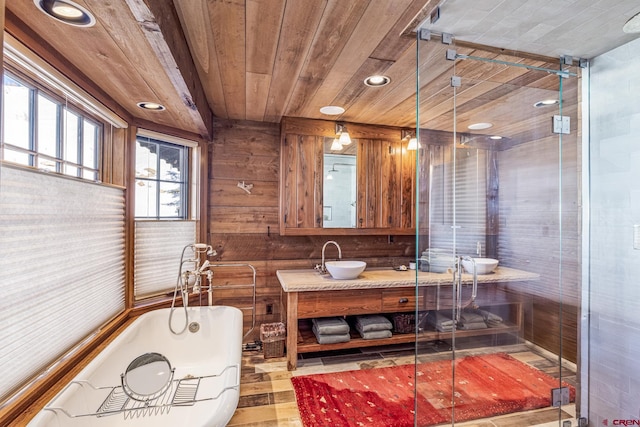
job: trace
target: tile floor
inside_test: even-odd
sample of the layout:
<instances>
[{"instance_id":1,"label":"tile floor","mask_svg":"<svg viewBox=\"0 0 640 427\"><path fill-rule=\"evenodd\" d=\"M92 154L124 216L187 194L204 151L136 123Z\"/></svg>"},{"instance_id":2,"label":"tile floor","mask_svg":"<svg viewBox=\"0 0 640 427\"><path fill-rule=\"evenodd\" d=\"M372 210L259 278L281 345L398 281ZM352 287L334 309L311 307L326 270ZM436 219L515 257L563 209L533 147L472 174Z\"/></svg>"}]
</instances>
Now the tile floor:
<instances>
[{"instance_id":1,"label":"tile floor","mask_svg":"<svg viewBox=\"0 0 640 427\"><path fill-rule=\"evenodd\" d=\"M295 400L295 396L290 380L291 376L308 374L362 369L414 363L414 351L412 345L374 347L358 350L309 354L299 361L297 371L287 372L285 358L275 358L265 359L260 351L244 351L243 362L239 405L228 426L259 427L278 427L302 426ZM557 408L549 408L462 423L456 425L467 427L556 427L576 426L575 413L575 405L565 405L560 412ZM556 377L560 374L557 361L544 352L536 348L522 344L496 347L477 347L477 343L470 343L471 348L456 351L456 356L461 357L471 354L479 354L504 351L516 358ZM452 357L448 343L441 342L424 344L418 361L422 362ZM562 379L575 386L575 368L564 366L562 372Z\"/></svg>"}]
</instances>

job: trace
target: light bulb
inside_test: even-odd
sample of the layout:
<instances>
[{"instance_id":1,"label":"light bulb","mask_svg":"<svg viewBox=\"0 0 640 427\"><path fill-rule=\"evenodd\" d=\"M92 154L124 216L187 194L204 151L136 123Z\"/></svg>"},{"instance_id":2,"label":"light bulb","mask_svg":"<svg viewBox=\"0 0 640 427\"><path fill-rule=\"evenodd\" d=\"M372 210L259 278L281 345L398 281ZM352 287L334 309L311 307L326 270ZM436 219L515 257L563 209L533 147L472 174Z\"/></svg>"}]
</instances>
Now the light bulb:
<instances>
[{"instance_id":1,"label":"light bulb","mask_svg":"<svg viewBox=\"0 0 640 427\"><path fill-rule=\"evenodd\" d=\"M63 2L55 2L53 6L52 5L52 10L57 16L65 18L75 19L79 18L83 16L83 12L77 8Z\"/></svg>"},{"instance_id":2,"label":"light bulb","mask_svg":"<svg viewBox=\"0 0 640 427\"><path fill-rule=\"evenodd\" d=\"M340 135L339 141L341 145L348 145L352 143L350 136L348 132L345 128L341 134Z\"/></svg>"}]
</instances>

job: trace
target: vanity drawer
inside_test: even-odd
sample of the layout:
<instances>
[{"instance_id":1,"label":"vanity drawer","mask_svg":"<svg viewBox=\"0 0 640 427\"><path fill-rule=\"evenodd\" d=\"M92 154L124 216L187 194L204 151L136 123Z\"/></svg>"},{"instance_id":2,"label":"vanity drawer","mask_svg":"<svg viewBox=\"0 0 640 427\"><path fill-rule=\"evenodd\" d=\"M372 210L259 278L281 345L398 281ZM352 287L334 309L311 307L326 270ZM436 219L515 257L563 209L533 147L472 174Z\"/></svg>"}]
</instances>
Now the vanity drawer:
<instances>
[{"instance_id":1,"label":"vanity drawer","mask_svg":"<svg viewBox=\"0 0 640 427\"><path fill-rule=\"evenodd\" d=\"M307 318L352 315L374 313L381 312L381 289L368 289L366 290L353 290L306 292L300 292L298 295L298 318Z\"/></svg>"},{"instance_id":2,"label":"vanity drawer","mask_svg":"<svg viewBox=\"0 0 640 427\"><path fill-rule=\"evenodd\" d=\"M414 288L403 288L399 289L387 289L382 291L382 312L391 312L414 311L416 308L416 296ZM421 308L423 299L421 295L418 305Z\"/></svg>"}]
</instances>

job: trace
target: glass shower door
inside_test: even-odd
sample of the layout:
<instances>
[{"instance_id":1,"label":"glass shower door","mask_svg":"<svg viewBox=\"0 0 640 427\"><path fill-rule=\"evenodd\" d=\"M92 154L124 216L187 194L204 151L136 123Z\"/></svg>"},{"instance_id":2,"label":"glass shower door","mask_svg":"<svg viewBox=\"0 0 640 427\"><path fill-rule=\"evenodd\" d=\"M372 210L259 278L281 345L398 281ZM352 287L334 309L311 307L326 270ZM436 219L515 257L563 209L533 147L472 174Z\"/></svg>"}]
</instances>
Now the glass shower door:
<instances>
[{"instance_id":1,"label":"glass shower door","mask_svg":"<svg viewBox=\"0 0 640 427\"><path fill-rule=\"evenodd\" d=\"M559 64L498 54L439 42L418 40L418 104L419 152L417 257L419 261L417 296L422 302L417 316L418 338L416 349L416 426L454 424L474 419L514 416L514 425L531 426L557 421L559 425L574 415L578 299L579 295L579 241L577 115L577 80L570 67L558 73Z\"/></svg>"}]
</instances>

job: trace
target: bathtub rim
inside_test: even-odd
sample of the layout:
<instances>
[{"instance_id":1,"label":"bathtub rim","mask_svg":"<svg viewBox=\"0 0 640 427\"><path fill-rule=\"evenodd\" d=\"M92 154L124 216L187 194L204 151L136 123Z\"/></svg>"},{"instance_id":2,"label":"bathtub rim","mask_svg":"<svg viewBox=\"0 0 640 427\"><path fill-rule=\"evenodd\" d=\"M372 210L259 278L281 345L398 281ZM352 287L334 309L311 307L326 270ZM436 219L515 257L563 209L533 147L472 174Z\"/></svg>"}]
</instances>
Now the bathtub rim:
<instances>
[{"instance_id":1,"label":"bathtub rim","mask_svg":"<svg viewBox=\"0 0 640 427\"><path fill-rule=\"evenodd\" d=\"M167 300L144 303L135 307L125 309L93 334L91 339L81 343L57 360L44 372L10 397L0 409L0 425L17 426L28 425L49 403L53 401L74 378L100 355L104 349L114 341L135 322L147 313L171 309ZM216 305L211 307L227 307L235 309L241 312L237 307ZM193 305L188 308L198 308L202 306Z\"/></svg>"}]
</instances>

